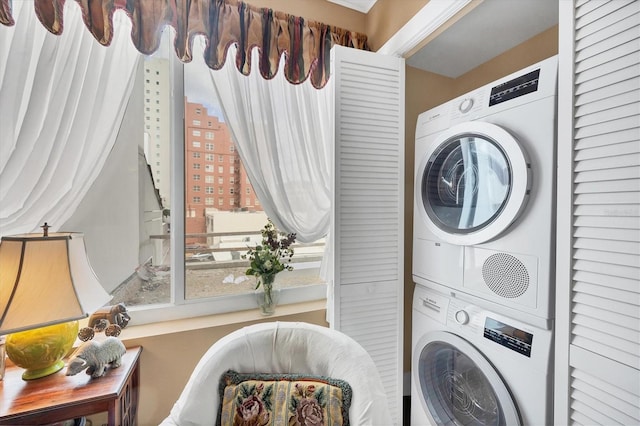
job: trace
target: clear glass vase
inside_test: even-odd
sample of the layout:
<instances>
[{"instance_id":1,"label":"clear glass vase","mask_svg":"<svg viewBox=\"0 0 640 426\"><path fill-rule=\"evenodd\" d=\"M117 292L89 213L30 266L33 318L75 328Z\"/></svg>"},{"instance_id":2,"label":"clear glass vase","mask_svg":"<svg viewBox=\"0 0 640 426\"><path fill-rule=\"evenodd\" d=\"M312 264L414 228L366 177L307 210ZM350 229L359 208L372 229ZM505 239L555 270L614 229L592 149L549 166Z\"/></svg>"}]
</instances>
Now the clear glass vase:
<instances>
[{"instance_id":1,"label":"clear glass vase","mask_svg":"<svg viewBox=\"0 0 640 426\"><path fill-rule=\"evenodd\" d=\"M262 315L268 316L274 314L278 302L280 289L275 283L275 275L266 275L258 277L260 284L255 293L258 307Z\"/></svg>"}]
</instances>

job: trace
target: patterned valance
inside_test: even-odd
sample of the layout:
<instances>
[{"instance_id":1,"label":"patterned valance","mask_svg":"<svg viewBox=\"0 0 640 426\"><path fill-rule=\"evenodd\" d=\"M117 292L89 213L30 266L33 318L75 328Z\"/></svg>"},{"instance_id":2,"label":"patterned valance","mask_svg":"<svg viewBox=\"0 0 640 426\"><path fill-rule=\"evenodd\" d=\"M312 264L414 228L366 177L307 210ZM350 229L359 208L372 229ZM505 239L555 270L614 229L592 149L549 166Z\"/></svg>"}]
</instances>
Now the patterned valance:
<instances>
[{"instance_id":1,"label":"patterned valance","mask_svg":"<svg viewBox=\"0 0 640 426\"><path fill-rule=\"evenodd\" d=\"M277 71L282 54L286 53L285 71L287 80L294 84L301 83L309 76L314 87L322 88L329 78L329 51L334 44L368 50L366 35L264 8L258 8L238 0L75 0L81 8L85 25L101 45L109 46L113 36L113 13L119 9L124 10L132 20L132 42L142 54L151 54L158 48L162 30L165 25L171 25L176 31L174 47L177 55L184 63L192 60L192 38L201 34L208 38L204 58L209 67L218 70L224 65L227 49L232 42L238 44L236 67L247 76L251 67L251 49L257 47L260 51L259 71L264 78L271 79ZM58 35L63 32L63 9L65 0L34 0L35 11L42 24L52 33ZM0 0L0 23L10 26L14 24L11 8L11 0Z\"/></svg>"}]
</instances>

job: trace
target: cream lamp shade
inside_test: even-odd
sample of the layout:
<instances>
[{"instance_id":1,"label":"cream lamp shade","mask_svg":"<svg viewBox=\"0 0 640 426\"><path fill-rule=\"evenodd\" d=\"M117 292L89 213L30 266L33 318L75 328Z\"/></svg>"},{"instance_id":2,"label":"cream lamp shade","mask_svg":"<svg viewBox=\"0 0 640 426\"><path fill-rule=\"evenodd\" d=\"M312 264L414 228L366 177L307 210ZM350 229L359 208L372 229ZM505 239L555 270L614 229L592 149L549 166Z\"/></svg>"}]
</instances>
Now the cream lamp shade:
<instances>
[{"instance_id":1,"label":"cream lamp shade","mask_svg":"<svg viewBox=\"0 0 640 426\"><path fill-rule=\"evenodd\" d=\"M46 326L68 322L84 318L108 302L111 298L101 285L88 260L82 233L61 233L25 234L1 237L0 246L0 336Z\"/></svg>"}]
</instances>

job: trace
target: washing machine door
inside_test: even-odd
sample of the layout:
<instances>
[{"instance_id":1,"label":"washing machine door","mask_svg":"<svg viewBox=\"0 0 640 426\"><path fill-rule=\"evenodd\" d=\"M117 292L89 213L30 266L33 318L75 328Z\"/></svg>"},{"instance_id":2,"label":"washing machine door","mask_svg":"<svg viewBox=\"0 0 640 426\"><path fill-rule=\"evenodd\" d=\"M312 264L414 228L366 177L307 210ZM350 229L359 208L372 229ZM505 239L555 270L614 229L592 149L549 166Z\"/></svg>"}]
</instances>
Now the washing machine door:
<instances>
[{"instance_id":1,"label":"washing machine door","mask_svg":"<svg viewBox=\"0 0 640 426\"><path fill-rule=\"evenodd\" d=\"M431 231L444 242L461 245L472 245L489 241L505 231L518 216L526 204L531 184L529 161L516 139L504 129L494 124L476 121L458 124L441 133L429 146L416 173L416 193L418 213Z\"/></svg>"},{"instance_id":2,"label":"washing machine door","mask_svg":"<svg viewBox=\"0 0 640 426\"><path fill-rule=\"evenodd\" d=\"M518 426L522 424L514 401L504 382L491 363L472 345L462 338L452 333L438 331L430 333L423 337L417 346L417 371L413 372L420 395L417 395L426 413L436 425L494 426Z\"/></svg>"}]
</instances>

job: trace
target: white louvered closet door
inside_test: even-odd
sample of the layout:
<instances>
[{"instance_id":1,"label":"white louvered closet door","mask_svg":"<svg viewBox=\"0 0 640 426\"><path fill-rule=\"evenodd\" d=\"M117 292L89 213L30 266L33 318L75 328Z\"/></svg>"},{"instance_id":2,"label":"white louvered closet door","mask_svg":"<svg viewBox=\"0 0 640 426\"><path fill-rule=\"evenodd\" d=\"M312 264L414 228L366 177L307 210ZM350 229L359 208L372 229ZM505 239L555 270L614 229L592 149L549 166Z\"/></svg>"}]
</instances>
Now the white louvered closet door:
<instances>
[{"instance_id":1,"label":"white louvered closet door","mask_svg":"<svg viewBox=\"0 0 640 426\"><path fill-rule=\"evenodd\" d=\"M558 246L556 385L556 424L640 425L640 1L612 0L560 1L559 150Z\"/></svg>"},{"instance_id":2,"label":"white louvered closet door","mask_svg":"<svg viewBox=\"0 0 640 426\"><path fill-rule=\"evenodd\" d=\"M367 350L374 360L387 391L391 415L397 425L402 423L403 268L404 204L404 59L336 46L331 51L331 75L335 109L334 186L333 214L330 240L334 251L334 266L333 277L334 291L333 304L329 308L331 326L354 338Z\"/></svg>"}]
</instances>

